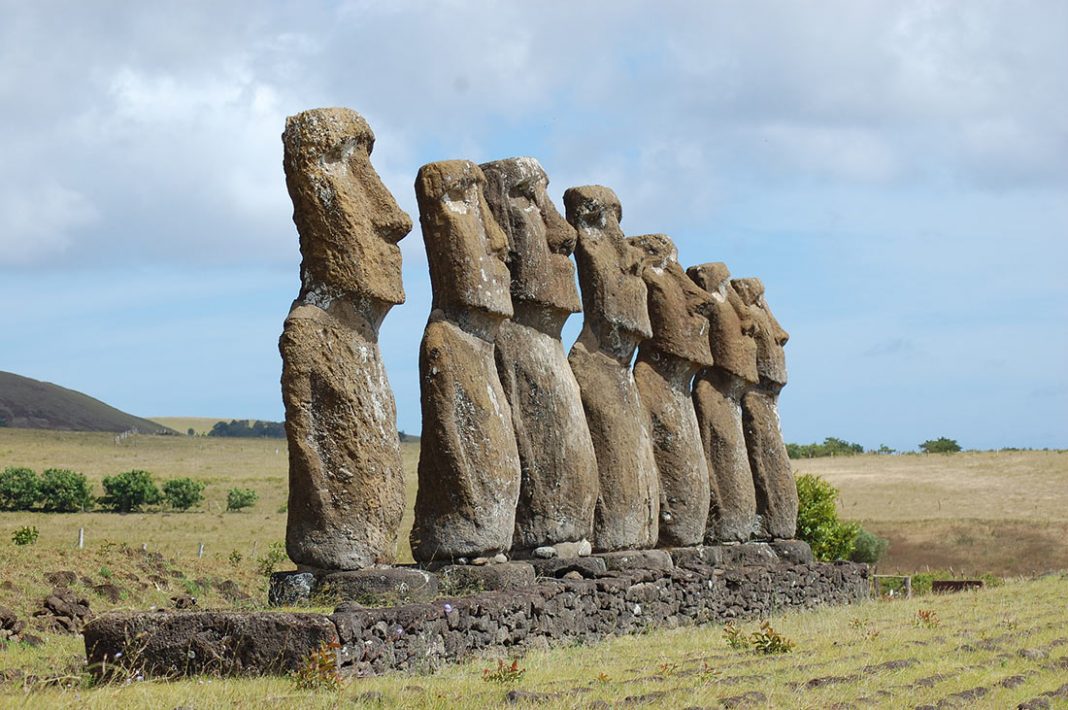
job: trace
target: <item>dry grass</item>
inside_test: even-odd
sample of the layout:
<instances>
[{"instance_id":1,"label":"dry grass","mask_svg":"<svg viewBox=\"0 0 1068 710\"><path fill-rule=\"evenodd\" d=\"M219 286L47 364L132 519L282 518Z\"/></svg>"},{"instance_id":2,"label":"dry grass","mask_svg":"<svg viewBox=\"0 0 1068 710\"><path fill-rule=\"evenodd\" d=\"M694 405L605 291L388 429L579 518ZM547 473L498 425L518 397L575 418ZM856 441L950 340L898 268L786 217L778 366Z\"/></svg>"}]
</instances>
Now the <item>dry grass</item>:
<instances>
[{"instance_id":1,"label":"dry grass","mask_svg":"<svg viewBox=\"0 0 1068 710\"><path fill-rule=\"evenodd\" d=\"M1068 452L1025 451L893 456L869 455L800 460L793 462L796 472L819 474L840 489L842 517L862 521L866 527L891 541L889 553L880 566L882 572L908 572L924 570L951 570L965 574L1030 575L1068 567Z\"/></svg>"},{"instance_id":2,"label":"dry grass","mask_svg":"<svg viewBox=\"0 0 1068 710\"><path fill-rule=\"evenodd\" d=\"M105 708L122 707L303 707L307 708L360 707L463 708L504 707L509 689L537 694L548 707L587 708L598 699L613 707L647 703L656 707L720 706L725 700L749 694L756 707L825 708L835 706L908 707L943 702L952 707L1005 708L1059 689L1068 682L1068 641L1063 600L1068 590L1068 579L1054 576L975 592L894 602L876 602L773 617L773 626L798 644L794 652L774 657L727 649L719 626L689 628L615 639L591 646L531 652L518 662L527 673L512 687L483 681L483 669L495 667L493 659L480 659L427 676L393 675L347 682L339 691L301 691L287 678L236 679L198 678L169 682L151 681L89 688L82 682L64 690L33 685L27 693L18 683L0 685L0 703L7 707ZM51 667L71 675L78 673L69 658L81 651L72 639L35 649L18 648L6 651L6 661L20 667ZM932 612L938 626L920 623L920 610ZM1052 698L1053 707L1063 707L1068 700L1067 686L1060 698ZM748 632L758 626L753 622L743 625Z\"/></svg>"}]
</instances>

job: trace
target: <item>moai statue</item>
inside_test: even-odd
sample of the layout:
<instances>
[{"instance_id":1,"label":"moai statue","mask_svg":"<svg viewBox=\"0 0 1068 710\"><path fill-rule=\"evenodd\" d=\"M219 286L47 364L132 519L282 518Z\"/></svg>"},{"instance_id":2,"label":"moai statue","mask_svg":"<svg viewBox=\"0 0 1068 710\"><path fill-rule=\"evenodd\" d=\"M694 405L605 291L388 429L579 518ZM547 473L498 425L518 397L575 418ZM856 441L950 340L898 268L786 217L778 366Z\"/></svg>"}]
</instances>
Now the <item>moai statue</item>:
<instances>
[{"instance_id":1,"label":"moai statue","mask_svg":"<svg viewBox=\"0 0 1068 710\"><path fill-rule=\"evenodd\" d=\"M729 271L724 263L707 263L687 269L688 276L713 298L708 317L710 326L708 337L713 357L713 366L701 370L696 376L693 391L693 401L711 477L711 503L705 537L705 543L747 541L759 532L755 489L747 452L742 417L742 398L747 389L757 384L756 343L753 338L754 326L749 310L731 284Z\"/></svg>"},{"instance_id":2,"label":"moai statue","mask_svg":"<svg viewBox=\"0 0 1068 710\"><path fill-rule=\"evenodd\" d=\"M283 362L282 387L289 451L289 496L286 543L289 556L300 567L335 570L356 569L394 560L396 538L404 507L404 478L396 424L395 403L378 348L379 326L392 306L404 302L399 243L413 225L381 181L369 160L375 135L360 115L346 108L315 109L287 118L284 134L284 168L302 253L301 288L285 322L279 345Z\"/></svg>"},{"instance_id":3,"label":"moai statue","mask_svg":"<svg viewBox=\"0 0 1068 710\"><path fill-rule=\"evenodd\" d=\"M420 168L415 185L433 292L433 308L421 343L419 363L423 428L418 473L419 483L411 541L414 559L425 562L493 554L510 550L520 485L520 464L510 410L495 367L494 342L500 325L514 313L509 294L509 273L506 265L507 239L494 218L483 194L486 181L481 169L470 161L433 162Z\"/></svg>"},{"instance_id":4,"label":"moai statue","mask_svg":"<svg viewBox=\"0 0 1068 710\"><path fill-rule=\"evenodd\" d=\"M578 232L576 256L584 310L584 326L568 357L577 380L596 455L599 477L599 494L595 513L593 546L600 551L655 547L658 537L659 507L659 483L648 418L641 404L630 365L636 346L652 335L646 300L646 288L641 276L642 252L627 243L619 226L622 206L613 191L600 185L567 189L564 198L567 220Z\"/></svg>"},{"instance_id":5,"label":"moai statue","mask_svg":"<svg viewBox=\"0 0 1068 710\"><path fill-rule=\"evenodd\" d=\"M732 284L747 307L755 325L756 365L760 383L747 390L742 399L743 424L749 460L755 487L758 513L761 517L762 535L775 539L791 539L795 536L798 508L796 486L781 430L777 407L779 393L787 380L784 349L788 336L773 316L764 297L764 287L758 278L732 280Z\"/></svg>"},{"instance_id":6,"label":"moai statue","mask_svg":"<svg viewBox=\"0 0 1068 710\"><path fill-rule=\"evenodd\" d=\"M627 241L644 252L642 276L648 291L648 307L653 336L639 345L634 375L642 404L649 417L660 486L659 546L693 546L703 543L710 503L710 478L691 394L691 384L696 373L703 367L711 367L713 359L709 348L707 310L712 298L689 279L679 264L677 249L667 235L655 234L631 238Z\"/></svg>"},{"instance_id":7,"label":"moai statue","mask_svg":"<svg viewBox=\"0 0 1068 710\"><path fill-rule=\"evenodd\" d=\"M570 315L581 310L572 261L568 257L575 248L576 232L558 212L547 193L549 179L538 161L527 156L486 163L480 166L487 179L485 197L508 241L513 317L503 322L495 340L498 372L511 409L522 474L512 548L527 551L540 547L588 539L591 534L598 487L597 464L577 382L566 359L560 337L561 329Z\"/></svg>"}]
</instances>

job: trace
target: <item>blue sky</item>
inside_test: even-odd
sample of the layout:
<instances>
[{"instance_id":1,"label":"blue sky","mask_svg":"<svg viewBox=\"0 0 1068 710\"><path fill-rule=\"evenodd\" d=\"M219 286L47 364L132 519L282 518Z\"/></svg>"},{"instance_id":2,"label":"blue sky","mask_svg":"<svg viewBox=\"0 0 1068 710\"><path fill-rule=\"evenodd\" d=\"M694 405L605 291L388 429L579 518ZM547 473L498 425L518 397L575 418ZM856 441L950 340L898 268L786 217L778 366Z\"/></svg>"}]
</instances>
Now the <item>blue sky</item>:
<instances>
[{"instance_id":1,"label":"blue sky","mask_svg":"<svg viewBox=\"0 0 1068 710\"><path fill-rule=\"evenodd\" d=\"M556 199L571 185L601 183L620 194L627 234L664 232L675 238L683 264L725 260L736 276L761 276L773 310L792 336L787 351L791 380L780 401L784 432L790 442L833 437L903 449L944 434L974 448L1068 446L1068 97L1067 4L1059 2L464 2L180 3L0 2L0 299L0 368L81 390L135 414L281 419L277 339L297 284L297 240L280 166L284 116L315 106L343 105L362 112L378 135L373 161L400 204L418 222L412 185L418 166L434 160L534 155L548 170ZM404 431L419 430L417 348L431 299L419 226L402 243L408 300L385 320L380 339ZM582 323L576 315L564 333L568 346Z\"/></svg>"}]
</instances>

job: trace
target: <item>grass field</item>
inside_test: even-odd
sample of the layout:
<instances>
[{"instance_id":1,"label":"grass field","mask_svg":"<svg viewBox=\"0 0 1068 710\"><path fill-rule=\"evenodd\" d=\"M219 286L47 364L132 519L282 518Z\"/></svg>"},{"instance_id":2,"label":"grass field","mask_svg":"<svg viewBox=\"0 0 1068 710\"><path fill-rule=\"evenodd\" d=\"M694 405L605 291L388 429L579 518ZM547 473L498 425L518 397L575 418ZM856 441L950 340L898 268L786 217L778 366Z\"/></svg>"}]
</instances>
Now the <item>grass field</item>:
<instances>
[{"instance_id":1,"label":"grass field","mask_svg":"<svg viewBox=\"0 0 1068 710\"><path fill-rule=\"evenodd\" d=\"M1068 675L1067 617L1063 601L1068 582L1056 575L1036 582L1013 582L1001 588L950 598L933 598L784 617L774 624L798 642L798 652L770 659L738 655L724 648L718 628L661 632L596 646L530 654L521 664L528 670L518 688L537 693L562 693L553 704L584 707L597 698L615 705L629 697L664 691L657 704L714 704L721 698L760 691L769 706L818 707L870 697L876 705L923 704L975 687L986 688L979 705L1004 707L1060 686L1053 678ZM100 494L102 477L135 468L149 469L158 480L187 475L208 482L205 505L191 513L83 514L0 513L0 603L27 619L51 588L47 574L70 569L80 578L72 587L89 598L93 609L168 607L174 594L194 594L202 607L263 608L271 549L284 539L287 459L285 441L175 436L136 436L117 440L114 435L0 428L0 467L69 468L86 473ZM932 456L868 456L797 461L797 470L821 474L842 490L842 514L891 539L890 554L879 571L937 569L1014 576L1068 568L1068 453L1018 452ZM50 635L40 650L14 646L0 653L0 669L19 669L38 676L72 674L74 688L20 694L20 680L0 684L0 706L110 706L203 707L304 704L314 707L357 703L362 693L381 693L384 702L420 707L481 706L501 702L507 689L481 680L482 661L427 677L356 681L337 693L300 694L287 679L229 681L214 679L82 688L79 640ZM411 526L418 444L403 444L409 503L399 546L400 559L411 559L406 536ZM260 501L247 512L225 513L225 497L230 487L255 488ZM13 530L25 525L37 526L41 536L34 546L16 547L9 541ZM933 607L944 621L938 630L913 625L918 608ZM1017 647L1048 647L1041 663L1016 655ZM904 658L906 666L871 672L864 668ZM95 589L105 583L121 590L114 602ZM1025 679L1016 689L999 686L1000 680L1018 674ZM231 581L249 597L241 601L224 592ZM165 557L154 561L141 552L142 544ZM85 529L86 549L76 549L79 527Z\"/></svg>"}]
</instances>

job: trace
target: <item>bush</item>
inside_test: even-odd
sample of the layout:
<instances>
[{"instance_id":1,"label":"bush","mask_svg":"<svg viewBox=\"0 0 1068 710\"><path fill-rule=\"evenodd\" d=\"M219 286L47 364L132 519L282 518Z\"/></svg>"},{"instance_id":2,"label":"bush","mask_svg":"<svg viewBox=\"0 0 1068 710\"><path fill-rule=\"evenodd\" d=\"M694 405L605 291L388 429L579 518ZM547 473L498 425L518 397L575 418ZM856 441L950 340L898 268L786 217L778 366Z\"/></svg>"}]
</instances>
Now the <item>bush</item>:
<instances>
[{"instance_id":1,"label":"bush","mask_svg":"<svg viewBox=\"0 0 1068 710\"><path fill-rule=\"evenodd\" d=\"M960 445L954 440L943 437L933 440L929 440L922 442L919 446L920 451L927 454L940 453L954 453L962 451Z\"/></svg>"},{"instance_id":2,"label":"bush","mask_svg":"<svg viewBox=\"0 0 1068 710\"><path fill-rule=\"evenodd\" d=\"M876 535L865 529L861 528L856 536L854 549L850 557L852 561L870 564L875 564L881 559L888 549L889 541Z\"/></svg>"},{"instance_id":3,"label":"bush","mask_svg":"<svg viewBox=\"0 0 1068 710\"><path fill-rule=\"evenodd\" d=\"M142 506L159 504L161 495L150 473L143 470L131 470L112 477L104 477L103 484L105 495L98 500L105 507L116 512L128 512L139 510Z\"/></svg>"},{"instance_id":4,"label":"bush","mask_svg":"<svg viewBox=\"0 0 1068 710\"><path fill-rule=\"evenodd\" d=\"M234 488L228 492L227 503L227 511L234 511L249 507L255 504L258 499L258 495L254 490Z\"/></svg>"},{"instance_id":5,"label":"bush","mask_svg":"<svg viewBox=\"0 0 1068 710\"><path fill-rule=\"evenodd\" d=\"M34 544L37 540L39 536L39 530L34 526L25 526L16 530L12 536L12 540L15 545L21 546Z\"/></svg>"},{"instance_id":6,"label":"bush","mask_svg":"<svg viewBox=\"0 0 1068 710\"><path fill-rule=\"evenodd\" d=\"M84 475L76 472L64 469L48 469L43 473L40 486L40 496L44 510L52 512L80 512L91 508L93 504L93 497L90 484Z\"/></svg>"},{"instance_id":7,"label":"bush","mask_svg":"<svg viewBox=\"0 0 1068 710\"><path fill-rule=\"evenodd\" d=\"M179 478L166 481L163 485L162 493L165 501L173 509L183 511L200 504L204 499L203 493L206 484L201 481L197 481L190 478Z\"/></svg>"},{"instance_id":8,"label":"bush","mask_svg":"<svg viewBox=\"0 0 1068 710\"><path fill-rule=\"evenodd\" d=\"M853 551L860 528L858 524L839 520L836 505L838 491L834 486L815 475L805 474L795 478L799 501L797 536L810 544L816 558L825 561L848 559Z\"/></svg>"},{"instance_id":9,"label":"bush","mask_svg":"<svg viewBox=\"0 0 1068 710\"><path fill-rule=\"evenodd\" d=\"M12 511L29 510L37 503L40 497L40 480L34 471L28 468L20 467L7 467L0 475L0 509Z\"/></svg>"},{"instance_id":10,"label":"bush","mask_svg":"<svg viewBox=\"0 0 1068 710\"><path fill-rule=\"evenodd\" d=\"M822 443L803 444L787 443L786 447L789 458L793 459L827 457L832 456L850 456L864 453L864 447L859 444L853 443L833 437L826 437Z\"/></svg>"}]
</instances>

